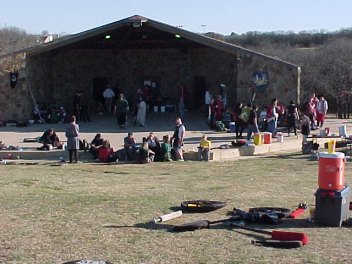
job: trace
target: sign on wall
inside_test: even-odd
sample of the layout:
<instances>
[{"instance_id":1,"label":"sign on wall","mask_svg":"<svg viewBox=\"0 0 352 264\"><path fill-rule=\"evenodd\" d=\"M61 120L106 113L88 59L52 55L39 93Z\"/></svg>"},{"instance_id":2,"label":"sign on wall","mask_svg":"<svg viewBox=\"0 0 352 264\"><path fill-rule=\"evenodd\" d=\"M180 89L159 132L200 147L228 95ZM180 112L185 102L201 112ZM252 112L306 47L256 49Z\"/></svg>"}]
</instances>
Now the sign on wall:
<instances>
[{"instance_id":1,"label":"sign on wall","mask_svg":"<svg viewBox=\"0 0 352 264\"><path fill-rule=\"evenodd\" d=\"M267 72L261 71L255 71L252 75L252 81L255 86L255 91L258 92L265 92L269 82L269 76Z\"/></svg>"}]
</instances>

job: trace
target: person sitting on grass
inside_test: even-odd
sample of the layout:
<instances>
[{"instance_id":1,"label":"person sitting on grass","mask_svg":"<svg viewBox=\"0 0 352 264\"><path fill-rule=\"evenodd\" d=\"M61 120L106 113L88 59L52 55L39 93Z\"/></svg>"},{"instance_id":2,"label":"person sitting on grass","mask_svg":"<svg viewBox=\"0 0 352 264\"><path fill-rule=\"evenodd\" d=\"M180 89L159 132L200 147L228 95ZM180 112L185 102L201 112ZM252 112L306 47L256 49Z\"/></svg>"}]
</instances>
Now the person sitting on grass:
<instances>
[{"instance_id":1,"label":"person sitting on grass","mask_svg":"<svg viewBox=\"0 0 352 264\"><path fill-rule=\"evenodd\" d=\"M136 148L136 141L134 137L132 132L129 132L127 137L124 138L124 147L126 159L124 160L129 161L133 161L135 160Z\"/></svg>"},{"instance_id":2,"label":"person sitting on grass","mask_svg":"<svg viewBox=\"0 0 352 264\"><path fill-rule=\"evenodd\" d=\"M159 161L161 160L160 149L160 144L159 139L155 136L153 132L150 132L149 135L146 140L147 140L148 145L149 149L153 151L155 154L155 161Z\"/></svg>"},{"instance_id":3,"label":"person sitting on grass","mask_svg":"<svg viewBox=\"0 0 352 264\"><path fill-rule=\"evenodd\" d=\"M58 137L53 128L48 128L43 134L41 138L40 136L39 142L43 144L43 146L36 149L41 150L50 150L54 148L54 147L61 148L62 148L62 146Z\"/></svg>"},{"instance_id":4,"label":"person sitting on grass","mask_svg":"<svg viewBox=\"0 0 352 264\"><path fill-rule=\"evenodd\" d=\"M104 139L102 138L100 133L96 134L90 145L89 151L93 156L94 159L97 159L98 157L98 151L101 146L102 148L103 142L104 144Z\"/></svg>"},{"instance_id":5,"label":"person sitting on grass","mask_svg":"<svg viewBox=\"0 0 352 264\"><path fill-rule=\"evenodd\" d=\"M172 149L170 142L170 137L169 135L165 135L164 137L163 135L163 143L161 145L161 155L162 161L172 161L171 149Z\"/></svg>"},{"instance_id":6,"label":"person sitting on grass","mask_svg":"<svg viewBox=\"0 0 352 264\"><path fill-rule=\"evenodd\" d=\"M139 153L140 163L144 164L146 163L150 163L154 161L154 158L155 154L151 149L150 151L149 146L146 138L143 138L143 142L141 148L139 149Z\"/></svg>"},{"instance_id":7,"label":"person sitting on grass","mask_svg":"<svg viewBox=\"0 0 352 264\"><path fill-rule=\"evenodd\" d=\"M102 162L106 163L109 162L115 162L116 160L115 154L113 150L114 149L110 147L110 143L108 140L104 140L103 144L98 150L98 157L101 163Z\"/></svg>"},{"instance_id":8,"label":"person sitting on grass","mask_svg":"<svg viewBox=\"0 0 352 264\"><path fill-rule=\"evenodd\" d=\"M205 161L209 161L210 152L211 146L211 141L208 140L206 135L203 135L198 148L198 160L200 161L204 160Z\"/></svg>"}]
</instances>

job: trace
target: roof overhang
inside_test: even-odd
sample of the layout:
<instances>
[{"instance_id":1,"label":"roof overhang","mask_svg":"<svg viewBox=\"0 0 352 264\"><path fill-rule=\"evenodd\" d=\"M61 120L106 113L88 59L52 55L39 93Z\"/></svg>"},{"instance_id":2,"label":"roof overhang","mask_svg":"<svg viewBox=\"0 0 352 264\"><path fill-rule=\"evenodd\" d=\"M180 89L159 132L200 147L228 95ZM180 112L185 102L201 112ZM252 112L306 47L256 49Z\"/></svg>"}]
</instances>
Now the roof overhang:
<instances>
[{"instance_id":1,"label":"roof overhang","mask_svg":"<svg viewBox=\"0 0 352 264\"><path fill-rule=\"evenodd\" d=\"M222 41L188 31L181 28L172 26L153 20L137 15L131 17L99 27L58 39L52 42L33 47L26 50L27 56L35 56L50 51L60 52L61 50L74 49L141 49L164 48L176 48L186 52L190 49L201 48L213 48L230 54L237 55L251 54L258 56L294 67L299 67L297 65L238 46Z\"/></svg>"}]
</instances>

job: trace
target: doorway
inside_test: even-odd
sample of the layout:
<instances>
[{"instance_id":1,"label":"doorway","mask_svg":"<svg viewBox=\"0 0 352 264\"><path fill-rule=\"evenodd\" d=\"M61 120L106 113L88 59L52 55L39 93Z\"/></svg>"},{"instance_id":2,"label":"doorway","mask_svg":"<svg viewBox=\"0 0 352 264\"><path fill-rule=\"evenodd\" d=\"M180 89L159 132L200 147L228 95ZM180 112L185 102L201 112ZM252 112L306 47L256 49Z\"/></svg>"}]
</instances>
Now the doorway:
<instances>
[{"instance_id":1,"label":"doorway","mask_svg":"<svg viewBox=\"0 0 352 264\"><path fill-rule=\"evenodd\" d=\"M193 108L196 109L201 109L204 105L204 98L206 90L206 78L203 76L195 76L193 81L194 99Z\"/></svg>"},{"instance_id":2,"label":"doorway","mask_svg":"<svg viewBox=\"0 0 352 264\"><path fill-rule=\"evenodd\" d=\"M108 79L105 77L95 77L97 78L93 78L93 90L92 94L94 102L94 107L96 112L103 111L104 101L103 93L106 88L108 84Z\"/></svg>"}]
</instances>

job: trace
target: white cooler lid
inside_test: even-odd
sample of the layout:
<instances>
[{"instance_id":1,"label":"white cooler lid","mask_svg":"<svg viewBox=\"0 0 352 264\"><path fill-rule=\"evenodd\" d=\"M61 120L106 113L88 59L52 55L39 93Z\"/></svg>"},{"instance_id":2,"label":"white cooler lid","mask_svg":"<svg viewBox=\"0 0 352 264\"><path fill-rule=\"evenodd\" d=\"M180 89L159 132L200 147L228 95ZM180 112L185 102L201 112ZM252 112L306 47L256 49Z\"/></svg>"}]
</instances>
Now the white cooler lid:
<instances>
[{"instance_id":1,"label":"white cooler lid","mask_svg":"<svg viewBox=\"0 0 352 264\"><path fill-rule=\"evenodd\" d=\"M344 158L345 156L345 154L341 152L330 153L326 152L319 152L318 154L319 158Z\"/></svg>"}]
</instances>

